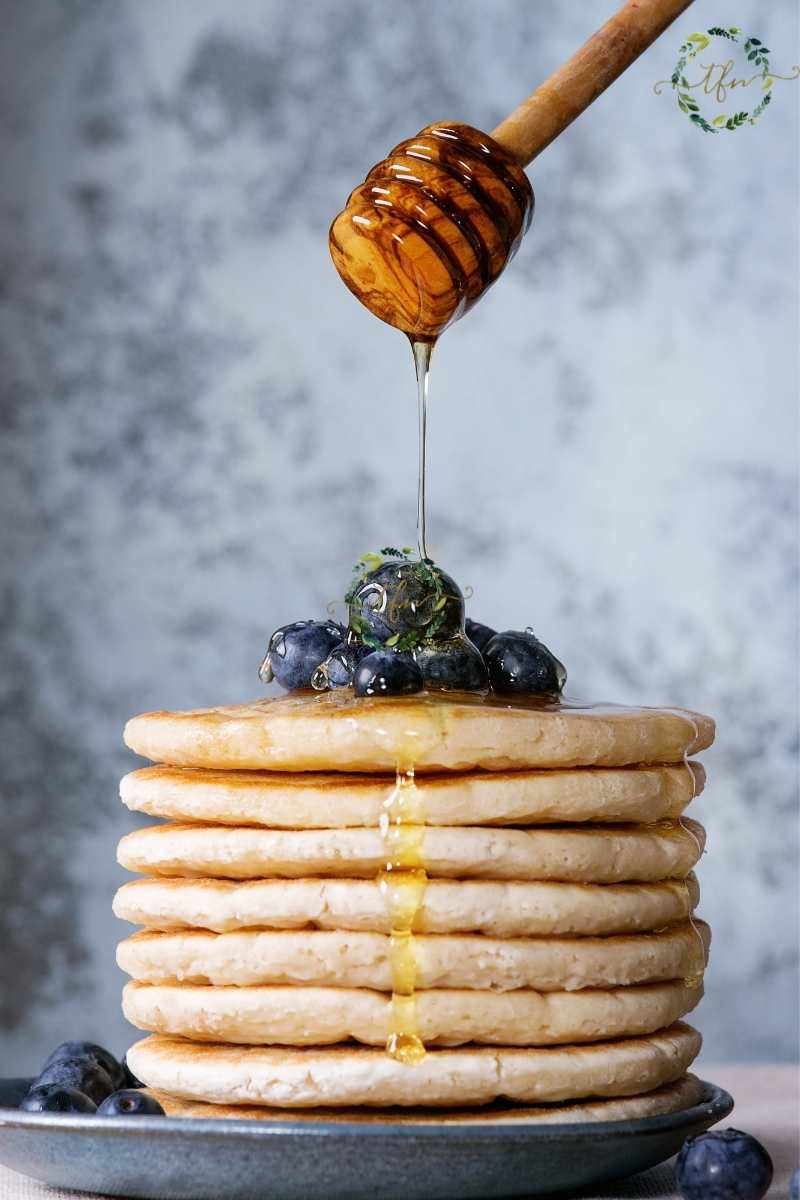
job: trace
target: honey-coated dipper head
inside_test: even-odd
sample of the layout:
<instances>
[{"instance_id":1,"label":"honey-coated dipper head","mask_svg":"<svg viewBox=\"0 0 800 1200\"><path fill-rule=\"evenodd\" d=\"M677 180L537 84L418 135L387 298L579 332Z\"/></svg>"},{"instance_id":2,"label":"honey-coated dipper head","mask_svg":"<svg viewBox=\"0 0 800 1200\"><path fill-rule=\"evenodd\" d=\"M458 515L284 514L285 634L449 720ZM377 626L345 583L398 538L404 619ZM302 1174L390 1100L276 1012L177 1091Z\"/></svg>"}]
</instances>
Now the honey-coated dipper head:
<instances>
[{"instance_id":1,"label":"honey-coated dipper head","mask_svg":"<svg viewBox=\"0 0 800 1200\"><path fill-rule=\"evenodd\" d=\"M374 315L419 341L432 341L475 302L496 279L515 252L531 221L534 199L530 181L513 157L488 135L466 125L435 124L397 146L350 195L345 208L332 223L328 240L333 261L345 284Z\"/></svg>"}]
</instances>

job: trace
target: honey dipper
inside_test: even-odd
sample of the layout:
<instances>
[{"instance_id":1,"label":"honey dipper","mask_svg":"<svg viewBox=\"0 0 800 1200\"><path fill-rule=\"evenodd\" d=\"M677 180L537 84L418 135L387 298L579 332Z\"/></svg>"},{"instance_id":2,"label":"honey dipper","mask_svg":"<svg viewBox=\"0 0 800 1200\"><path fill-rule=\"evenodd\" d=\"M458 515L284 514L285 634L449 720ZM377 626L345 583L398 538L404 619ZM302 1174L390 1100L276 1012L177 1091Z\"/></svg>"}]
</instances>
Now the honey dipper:
<instances>
[{"instance_id":1,"label":"honey dipper","mask_svg":"<svg viewBox=\"0 0 800 1200\"><path fill-rule=\"evenodd\" d=\"M523 168L590 105L690 4L692 0L629 0L587 42L496 127L491 136L464 124L439 123L427 126L417 136L400 143L351 194L344 210L333 220L328 241L333 261L344 283L371 312L418 342L433 342L446 327L465 313L498 277L515 252L531 220L535 198Z\"/></svg>"}]
</instances>

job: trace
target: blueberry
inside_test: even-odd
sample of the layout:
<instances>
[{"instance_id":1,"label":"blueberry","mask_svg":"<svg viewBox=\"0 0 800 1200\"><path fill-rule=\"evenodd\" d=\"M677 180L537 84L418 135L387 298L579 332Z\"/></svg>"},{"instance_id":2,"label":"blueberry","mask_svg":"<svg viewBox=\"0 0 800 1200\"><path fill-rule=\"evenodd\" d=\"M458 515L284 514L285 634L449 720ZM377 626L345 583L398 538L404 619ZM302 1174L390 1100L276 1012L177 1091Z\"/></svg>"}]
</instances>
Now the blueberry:
<instances>
[{"instance_id":1,"label":"blueberry","mask_svg":"<svg viewBox=\"0 0 800 1200\"><path fill-rule=\"evenodd\" d=\"M773 1176L773 1164L765 1148L752 1136L733 1129L727 1129L702 1134L688 1139L681 1150L676 1163L675 1178L682 1196L687 1200L760 1200L767 1192Z\"/></svg>"},{"instance_id":2,"label":"blueberry","mask_svg":"<svg viewBox=\"0 0 800 1200\"><path fill-rule=\"evenodd\" d=\"M344 628L334 621L309 621L296 622L279 628L271 636L266 654L259 671L260 678L266 683L274 677L280 685L288 690L310 688L312 676L334 647L344 640Z\"/></svg>"},{"instance_id":3,"label":"blueberry","mask_svg":"<svg viewBox=\"0 0 800 1200\"><path fill-rule=\"evenodd\" d=\"M52 1084L45 1086L34 1086L23 1099L19 1109L29 1112L95 1113L97 1106L91 1099L79 1090Z\"/></svg>"},{"instance_id":4,"label":"blueberry","mask_svg":"<svg viewBox=\"0 0 800 1200\"><path fill-rule=\"evenodd\" d=\"M395 695L416 693L423 689L423 678L419 667L411 654L387 650L375 650L365 656L355 670L353 683L356 696Z\"/></svg>"},{"instance_id":5,"label":"blueberry","mask_svg":"<svg viewBox=\"0 0 800 1200\"><path fill-rule=\"evenodd\" d=\"M421 671L425 688L471 691L486 691L489 683L487 669L480 652L466 637L459 637L445 643L436 643L423 646L414 653Z\"/></svg>"},{"instance_id":6,"label":"blueberry","mask_svg":"<svg viewBox=\"0 0 800 1200\"><path fill-rule=\"evenodd\" d=\"M364 576L359 582L349 601L350 629L358 637L373 638L385 643L395 636L412 633L418 634L420 639L433 636L446 640L464 632L464 599L459 587L452 578L428 560L412 561L395 559L384 563Z\"/></svg>"},{"instance_id":7,"label":"blueberry","mask_svg":"<svg viewBox=\"0 0 800 1200\"><path fill-rule=\"evenodd\" d=\"M530 628L523 631L508 631L496 634L487 644L483 652L492 688L499 694L537 694L560 693L566 681L566 670L550 651L534 635Z\"/></svg>"},{"instance_id":8,"label":"blueberry","mask_svg":"<svg viewBox=\"0 0 800 1200\"><path fill-rule=\"evenodd\" d=\"M789 1200L800 1200L800 1166L793 1172L790 1183Z\"/></svg>"},{"instance_id":9,"label":"blueberry","mask_svg":"<svg viewBox=\"0 0 800 1200\"><path fill-rule=\"evenodd\" d=\"M489 640L495 635L496 631L490 627L474 620L467 618L465 622L465 632L468 639L476 646L479 651L483 652Z\"/></svg>"},{"instance_id":10,"label":"blueberry","mask_svg":"<svg viewBox=\"0 0 800 1200\"><path fill-rule=\"evenodd\" d=\"M312 676L312 686L317 690L336 689L352 685L356 665L371 651L368 647L356 642L342 642L334 648Z\"/></svg>"},{"instance_id":11,"label":"blueberry","mask_svg":"<svg viewBox=\"0 0 800 1200\"><path fill-rule=\"evenodd\" d=\"M71 1059L83 1059L90 1060L104 1069L109 1076L115 1086L121 1086L125 1079L124 1068L112 1053L101 1046L87 1041L68 1041L59 1045L51 1054L45 1062L43 1070L58 1060Z\"/></svg>"},{"instance_id":12,"label":"blueberry","mask_svg":"<svg viewBox=\"0 0 800 1200\"><path fill-rule=\"evenodd\" d=\"M117 1089L117 1082L112 1080L107 1071L92 1058L69 1058L57 1059L48 1063L35 1081L33 1087L46 1086L54 1086L81 1091L96 1105ZM117 1071L122 1070L117 1063Z\"/></svg>"},{"instance_id":13,"label":"blueberry","mask_svg":"<svg viewBox=\"0 0 800 1200\"><path fill-rule=\"evenodd\" d=\"M164 1116L165 1112L159 1102L153 1097L144 1091L131 1089L124 1089L116 1092L106 1098L97 1110L98 1115L109 1116Z\"/></svg>"}]
</instances>

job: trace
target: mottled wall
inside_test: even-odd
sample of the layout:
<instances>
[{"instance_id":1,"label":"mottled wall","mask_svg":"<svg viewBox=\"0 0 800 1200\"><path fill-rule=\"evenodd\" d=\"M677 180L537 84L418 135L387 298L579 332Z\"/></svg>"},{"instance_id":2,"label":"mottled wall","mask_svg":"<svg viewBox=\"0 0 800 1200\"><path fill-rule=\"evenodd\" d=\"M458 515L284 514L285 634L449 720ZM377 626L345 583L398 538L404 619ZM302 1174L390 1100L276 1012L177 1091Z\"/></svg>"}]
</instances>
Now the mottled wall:
<instances>
[{"instance_id":1,"label":"mottled wall","mask_svg":"<svg viewBox=\"0 0 800 1200\"><path fill-rule=\"evenodd\" d=\"M391 145L433 119L460 118L488 128L591 31L613 4L516 0L89 0L4 0L0 61L0 399L2 403L0 870L0 1021L4 1074L35 1063L46 1046L65 1036L96 1036L121 1048L131 1037L118 1013L114 842L133 822L116 800L116 778L133 764L119 741L124 718L138 710L250 699L266 635L278 623L324 611L362 550L413 538L415 441L411 364L403 339L367 316L341 286L327 258L326 226L350 188ZM696 706L719 717L719 745L706 757L712 783L698 808L709 829L702 910L715 928L713 967L701 1019L710 1056L782 1058L795 1052L797 976L796 633L798 85L785 84L758 128L703 137L650 85L670 71L681 34L731 19L761 36L786 66L798 57L795 0L699 0L688 17L534 165L537 218L519 257L492 295L444 339L435 360L431 429L431 543L436 556L474 592L473 615L505 628L531 622L565 659L579 695Z\"/></svg>"}]
</instances>

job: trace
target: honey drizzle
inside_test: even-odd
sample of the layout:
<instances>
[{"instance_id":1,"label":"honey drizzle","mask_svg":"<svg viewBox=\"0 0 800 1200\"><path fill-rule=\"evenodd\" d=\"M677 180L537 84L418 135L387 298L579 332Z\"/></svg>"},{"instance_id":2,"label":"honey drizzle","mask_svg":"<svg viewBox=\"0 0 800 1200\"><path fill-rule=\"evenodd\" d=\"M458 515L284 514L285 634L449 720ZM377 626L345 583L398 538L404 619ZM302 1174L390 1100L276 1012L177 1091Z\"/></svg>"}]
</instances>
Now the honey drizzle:
<instances>
[{"instance_id":1,"label":"honey drizzle","mask_svg":"<svg viewBox=\"0 0 800 1200\"><path fill-rule=\"evenodd\" d=\"M380 820L385 866L379 877L379 886L388 912L390 928L390 962L392 981L390 1028L386 1048L391 1057L406 1064L419 1063L425 1055L425 1047L418 1033L415 994L417 963L413 927L424 898L427 876L423 862L424 816L421 796L415 784L413 767L397 767L395 786L384 804Z\"/></svg>"},{"instance_id":2,"label":"honey drizzle","mask_svg":"<svg viewBox=\"0 0 800 1200\"><path fill-rule=\"evenodd\" d=\"M686 890L688 920L695 936L694 944L695 948L694 962L682 981L687 988L695 988L702 984L706 967L706 949L704 940L694 918L686 878L689 873L688 869L682 882ZM696 834L685 822L683 814L677 818L677 826L694 841L698 851L698 862L703 853L703 848ZM690 778L691 801L697 796L696 778L689 761L689 751L685 750L683 756L683 764ZM696 724L690 719L694 733L693 742L697 741L698 731Z\"/></svg>"},{"instance_id":3,"label":"honey drizzle","mask_svg":"<svg viewBox=\"0 0 800 1200\"><path fill-rule=\"evenodd\" d=\"M694 933L693 950L693 962L683 979L684 987L695 988L703 982L706 965L706 951L705 942L693 914L687 878L693 868L690 867L678 884L682 891L687 911L687 919ZM698 852L698 862L704 851L699 839L682 814L675 819L662 819L652 824L667 837L679 837L678 830L694 842ZM683 764L690 778L691 802L697 795L696 778L689 761L689 750L683 754ZM698 734L696 724L692 721L695 742ZM681 711L680 715L690 720L685 713Z\"/></svg>"},{"instance_id":4,"label":"honey drizzle","mask_svg":"<svg viewBox=\"0 0 800 1200\"><path fill-rule=\"evenodd\" d=\"M417 382L418 400L419 447L417 514L417 528L419 555L423 560L428 558L426 539L426 474L427 412L431 357L435 343L415 340L411 340Z\"/></svg>"}]
</instances>

